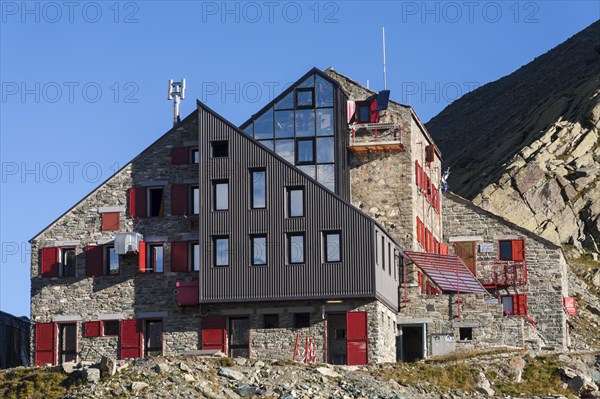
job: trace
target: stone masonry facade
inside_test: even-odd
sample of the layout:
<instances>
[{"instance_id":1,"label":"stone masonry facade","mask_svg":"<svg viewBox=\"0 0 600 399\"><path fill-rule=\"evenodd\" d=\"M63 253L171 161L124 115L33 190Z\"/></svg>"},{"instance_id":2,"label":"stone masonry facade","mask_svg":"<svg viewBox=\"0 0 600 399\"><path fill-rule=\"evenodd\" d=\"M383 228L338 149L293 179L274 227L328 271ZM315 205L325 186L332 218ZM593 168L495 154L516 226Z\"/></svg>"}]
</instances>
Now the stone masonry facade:
<instances>
[{"instance_id":1,"label":"stone masonry facade","mask_svg":"<svg viewBox=\"0 0 600 399\"><path fill-rule=\"evenodd\" d=\"M504 239L520 239L524 240L526 262L528 274L527 285L521 289L527 295L528 315L547 345L559 349L565 348L568 342L566 321L567 317L563 307L563 297L567 296L567 264L561 248L552 243L489 212L454 194L447 194L444 204L444 217L445 239L451 242L455 240L476 241L479 249L479 244L489 244L490 252L477 251L476 256L478 278L480 268L498 258L498 241ZM509 288L507 294L515 293Z\"/></svg>"}]
</instances>

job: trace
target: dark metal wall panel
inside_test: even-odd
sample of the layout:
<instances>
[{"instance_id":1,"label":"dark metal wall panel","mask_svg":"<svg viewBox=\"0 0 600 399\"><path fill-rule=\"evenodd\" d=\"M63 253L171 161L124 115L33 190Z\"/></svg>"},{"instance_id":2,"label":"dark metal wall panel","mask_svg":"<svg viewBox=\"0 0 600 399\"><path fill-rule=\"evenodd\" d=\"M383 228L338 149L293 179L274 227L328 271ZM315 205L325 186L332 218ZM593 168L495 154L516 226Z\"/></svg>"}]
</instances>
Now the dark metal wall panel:
<instances>
[{"instance_id":1,"label":"dark metal wall panel","mask_svg":"<svg viewBox=\"0 0 600 399\"><path fill-rule=\"evenodd\" d=\"M374 258L372 246L375 222L348 203L304 175L295 168L244 135L211 111L199 105L199 149L202 161L199 166L202 201L209 208L200 213L199 230L202 265L200 272L200 298L202 302L253 301L257 300L352 297L376 297ZM250 167L264 167L267 172L267 210L250 210L250 195L251 185L249 171ZM323 230L341 230L342 263L323 264L322 234ZM300 265L286 264L286 233L305 231L305 263ZM305 189L305 218L286 218L286 186L302 185ZM230 235L230 267L218 268L213 266L212 235ZM229 180L229 210L225 212L212 212L212 181L216 178ZM251 266L251 233L267 233L268 259L267 266ZM211 157L211 141L224 139L229 141L229 154L227 158L215 159Z\"/></svg>"}]
</instances>

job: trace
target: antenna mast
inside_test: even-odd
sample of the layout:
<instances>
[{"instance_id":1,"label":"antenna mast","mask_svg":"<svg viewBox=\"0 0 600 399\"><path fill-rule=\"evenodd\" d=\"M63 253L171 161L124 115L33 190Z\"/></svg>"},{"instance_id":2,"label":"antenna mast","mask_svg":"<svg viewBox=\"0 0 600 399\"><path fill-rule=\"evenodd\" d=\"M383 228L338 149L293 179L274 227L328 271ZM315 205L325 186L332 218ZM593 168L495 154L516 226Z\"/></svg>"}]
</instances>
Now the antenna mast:
<instances>
[{"instance_id":1,"label":"antenna mast","mask_svg":"<svg viewBox=\"0 0 600 399\"><path fill-rule=\"evenodd\" d=\"M383 51L383 74L384 86L384 90L387 89L386 72L386 54L385 35L385 29L386 28L382 27L382 31Z\"/></svg>"},{"instance_id":2,"label":"antenna mast","mask_svg":"<svg viewBox=\"0 0 600 399\"><path fill-rule=\"evenodd\" d=\"M180 122L180 101L185 100L185 93L186 83L184 78L179 82L174 82L173 80L169 80L168 95L168 100L173 100L173 126Z\"/></svg>"}]
</instances>

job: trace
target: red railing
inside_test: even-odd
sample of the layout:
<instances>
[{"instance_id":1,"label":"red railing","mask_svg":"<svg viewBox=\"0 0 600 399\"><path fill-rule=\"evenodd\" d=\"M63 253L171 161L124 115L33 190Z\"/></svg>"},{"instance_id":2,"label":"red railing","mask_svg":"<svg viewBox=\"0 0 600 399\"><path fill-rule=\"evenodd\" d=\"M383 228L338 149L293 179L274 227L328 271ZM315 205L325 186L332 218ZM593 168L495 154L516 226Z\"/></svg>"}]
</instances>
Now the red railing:
<instances>
[{"instance_id":1,"label":"red railing","mask_svg":"<svg viewBox=\"0 0 600 399\"><path fill-rule=\"evenodd\" d=\"M528 280L527 266L526 261L511 261L495 260L490 262L479 262L477 268L478 276L484 285L489 286L525 286Z\"/></svg>"}]
</instances>

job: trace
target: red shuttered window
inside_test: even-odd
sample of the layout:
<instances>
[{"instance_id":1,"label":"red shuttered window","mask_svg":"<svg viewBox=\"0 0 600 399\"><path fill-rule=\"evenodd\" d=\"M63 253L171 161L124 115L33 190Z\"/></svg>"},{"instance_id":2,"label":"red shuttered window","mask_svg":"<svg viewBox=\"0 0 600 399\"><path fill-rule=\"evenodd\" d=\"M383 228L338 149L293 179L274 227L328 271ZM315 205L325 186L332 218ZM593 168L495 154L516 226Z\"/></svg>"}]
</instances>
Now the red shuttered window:
<instances>
[{"instance_id":1,"label":"red shuttered window","mask_svg":"<svg viewBox=\"0 0 600 399\"><path fill-rule=\"evenodd\" d=\"M171 272L188 272L188 261L189 243L186 241L171 242Z\"/></svg>"},{"instance_id":2,"label":"red shuttered window","mask_svg":"<svg viewBox=\"0 0 600 399\"><path fill-rule=\"evenodd\" d=\"M59 247L47 247L41 249L41 269L42 277L59 277Z\"/></svg>"},{"instance_id":3,"label":"red shuttered window","mask_svg":"<svg viewBox=\"0 0 600 399\"><path fill-rule=\"evenodd\" d=\"M102 231L118 231L120 228L120 212L103 212L101 218L102 216Z\"/></svg>"},{"instance_id":4,"label":"red shuttered window","mask_svg":"<svg viewBox=\"0 0 600 399\"><path fill-rule=\"evenodd\" d=\"M101 276L103 273L103 246L87 246L85 254L86 254L86 276L90 277L97 276Z\"/></svg>"},{"instance_id":5,"label":"red shuttered window","mask_svg":"<svg viewBox=\"0 0 600 399\"><path fill-rule=\"evenodd\" d=\"M188 185L171 185L171 215L184 215L188 214Z\"/></svg>"},{"instance_id":6,"label":"red shuttered window","mask_svg":"<svg viewBox=\"0 0 600 399\"><path fill-rule=\"evenodd\" d=\"M138 264L138 270L143 273L146 272L146 244L143 240L139 242Z\"/></svg>"},{"instance_id":7,"label":"red shuttered window","mask_svg":"<svg viewBox=\"0 0 600 399\"><path fill-rule=\"evenodd\" d=\"M176 165L185 164L189 163L189 149L186 147L177 147L172 149L172 164Z\"/></svg>"},{"instance_id":8,"label":"red shuttered window","mask_svg":"<svg viewBox=\"0 0 600 399\"><path fill-rule=\"evenodd\" d=\"M35 366L42 366L48 364L56 364L56 327L55 323L37 323L35 326Z\"/></svg>"},{"instance_id":9,"label":"red shuttered window","mask_svg":"<svg viewBox=\"0 0 600 399\"><path fill-rule=\"evenodd\" d=\"M141 320L121 320L120 355L120 359L137 358L142 358L142 335Z\"/></svg>"},{"instance_id":10,"label":"red shuttered window","mask_svg":"<svg viewBox=\"0 0 600 399\"><path fill-rule=\"evenodd\" d=\"M524 250L524 241L522 240L512 240L512 260L515 261L522 261L525 259Z\"/></svg>"},{"instance_id":11,"label":"red shuttered window","mask_svg":"<svg viewBox=\"0 0 600 399\"><path fill-rule=\"evenodd\" d=\"M84 333L85 337L98 337L100 336L100 332L101 322L99 321L89 321L84 323Z\"/></svg>"},{"instance_id":12,"label":"red shuttered window","mask_svg":"<svg viewBox=\"0 0 600 399\"><path fill-rule=\"evenodd\" d=\"M147 187L134 187L130 189L130 199L129 197L130 205L130 215L132 218L147 217Z\"/></svg>"}]
</instances>

